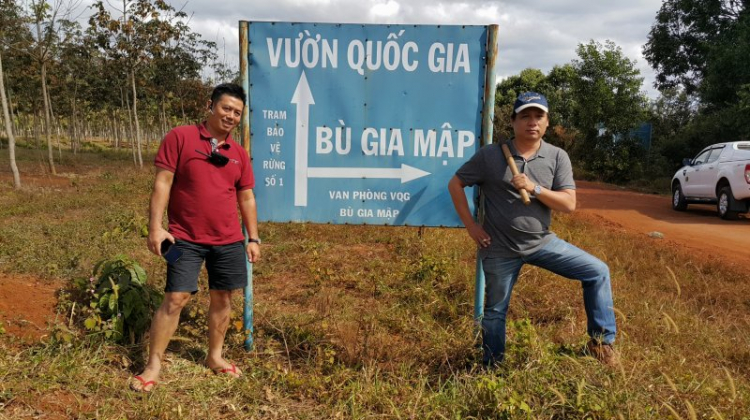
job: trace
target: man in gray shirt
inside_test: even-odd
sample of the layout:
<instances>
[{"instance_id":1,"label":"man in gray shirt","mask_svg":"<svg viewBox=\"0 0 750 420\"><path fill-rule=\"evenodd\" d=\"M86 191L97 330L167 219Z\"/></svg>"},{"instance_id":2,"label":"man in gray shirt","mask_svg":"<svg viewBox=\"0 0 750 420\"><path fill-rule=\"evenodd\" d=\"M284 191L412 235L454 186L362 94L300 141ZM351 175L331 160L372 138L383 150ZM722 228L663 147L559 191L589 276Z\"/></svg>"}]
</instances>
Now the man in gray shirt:
<instances>
[{"instance_id":1,"label":"man in gray shirt","mask_svg":"<svg viewBox=\"0 0 750 420\"><path fill-rule=\"evenodd\" d=\"M544 141L543 137L549 124L548 103L543 95L533 92L527 92L520 95L516 101L511 119L515 137L507 143L520 174L513 176L499 144L486 145L458 170L448 186L455 207L470 236L481 247L479 252L486 280L485 302L482 323L484 358L485 365L491 366L504 360L506 316L513 287L524 264L539 266L567 278L582 281L583 299L588 321L587 331L591 339L587 346L589 353L607 365L617 364L617 356L612 347L616 332L609 270L606 264L593 256L559 238L549 230L552 210L568 213L574 211L576 204L575 184L570 159L565 151ZM464 191L464 187L479 185L484 198L485 214L483 226L476 222L471 214ZM521 200L520 190L530 193L531 201L527 207Z\"/></svg>"}]
</instances>

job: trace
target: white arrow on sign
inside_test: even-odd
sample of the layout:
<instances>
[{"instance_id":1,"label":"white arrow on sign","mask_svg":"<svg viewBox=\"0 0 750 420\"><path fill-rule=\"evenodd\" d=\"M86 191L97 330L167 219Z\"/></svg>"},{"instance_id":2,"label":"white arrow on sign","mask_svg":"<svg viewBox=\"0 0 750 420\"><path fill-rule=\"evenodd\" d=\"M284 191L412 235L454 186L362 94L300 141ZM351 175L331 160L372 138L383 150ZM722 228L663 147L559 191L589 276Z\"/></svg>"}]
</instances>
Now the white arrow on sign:
<instances>
[{"instance_id":1,"label":"white arrow on sign","mask_svg":"<svg viewBox=\"0 0 750 420\"><path fill-rule=\"evenodd\" d=\"M291 103L297 104L297 111L295 139L295 177L294 200L295 206L307 206L307 190L308 144L309 106L315 104L313 96L304 71L303 71L292 98Z\"/></svg>"},{"instance_id":2,"label":"white arrow on sign","mask_svg":"<svg viewBox=\"0 0 750 420\"><path fill-rule=\"evenodd\" d=\"M401 179L401 183L405 183L425 176L430 175L430 173L403 163L400 168L360 168L356 167L342 168L332 167L308 168L307 175L311 178L367 178L390 179Z\"/></svg>"},{"instance_id":3,"label":"white arrow on sign","mask_svg":"<svg viewBox=\"0 0 750 420\"><path fill-rule=\"evenodd\" d=\"M294 206L307 206L308 196L308 178L366 178L389 179L400 179L404 183L429 175L430 173L408 165L402 164L400 168L337 168L333 167L323 168L308 168L309 112L310 106L315 104L311 90L304 71L303 71L290 103L297 104L295 142L295 169Z\"/></svg>"}]
</instances>

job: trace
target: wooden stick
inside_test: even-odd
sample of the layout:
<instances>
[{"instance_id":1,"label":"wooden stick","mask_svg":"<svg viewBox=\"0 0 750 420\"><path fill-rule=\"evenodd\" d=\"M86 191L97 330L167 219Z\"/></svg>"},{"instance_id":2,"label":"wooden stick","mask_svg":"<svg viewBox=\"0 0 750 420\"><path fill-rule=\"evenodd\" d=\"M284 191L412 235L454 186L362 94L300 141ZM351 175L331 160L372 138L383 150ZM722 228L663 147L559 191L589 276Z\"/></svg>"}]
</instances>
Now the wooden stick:
<instances>
[{"instance_id":1,"label":"wooden stick","mask_svg":"<svg viewBox=\"0 0 750 420\"><path fill-rule=\"evenodd\" d=\"M504 155L507 161L509 167L513 176L519 175L519 172L514 159L507 145L502 143L501 147ZM525 205L530 205L530 198L527 191L523 188L519 188L518 191L520 193L522 200Z\"/></svg>"}]
</instances>

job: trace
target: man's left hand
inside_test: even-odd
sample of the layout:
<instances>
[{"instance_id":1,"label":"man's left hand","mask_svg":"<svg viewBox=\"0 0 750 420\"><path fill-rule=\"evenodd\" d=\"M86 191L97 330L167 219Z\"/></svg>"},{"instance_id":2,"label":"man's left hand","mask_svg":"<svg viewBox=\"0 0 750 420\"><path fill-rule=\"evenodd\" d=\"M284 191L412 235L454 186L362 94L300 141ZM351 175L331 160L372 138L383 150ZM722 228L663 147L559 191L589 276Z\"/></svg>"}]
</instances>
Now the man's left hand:
<instances>
[{"instance_id":1,"label":"man's left hand","mask_svg":"<svg viewBox=\"0 0 750 420\"><path fill-rule=\"evenodd\" d=\"M246 249L247 256L249 262L254 263L260 260L261 255L260 244L253 242L248 242Z\"/></svg>"}]
</instances>

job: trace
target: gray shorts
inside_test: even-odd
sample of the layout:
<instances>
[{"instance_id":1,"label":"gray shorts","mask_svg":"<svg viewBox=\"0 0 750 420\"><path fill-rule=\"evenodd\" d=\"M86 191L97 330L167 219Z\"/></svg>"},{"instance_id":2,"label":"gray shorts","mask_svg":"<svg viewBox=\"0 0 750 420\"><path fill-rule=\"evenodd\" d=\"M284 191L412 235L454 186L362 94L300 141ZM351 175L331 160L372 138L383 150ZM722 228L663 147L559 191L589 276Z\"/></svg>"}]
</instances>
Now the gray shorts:
<instances>
[{"instance_id":1,"label":"gray shorts","mask_svg":"<svg viewBox=\"0 0 750 420\"><path fill-rule=\"evenodd\" d=\"M208 275L209 290L232 290L244 288L247 283L247 256L243 241L230 244L214 246L197 244L177 239L174 246L182 251L182 256L175 262L168 265L165 292L188 292L193 294L198 291L198 279L201 268L205 260Z\"/></svg>"}]
</instances>

